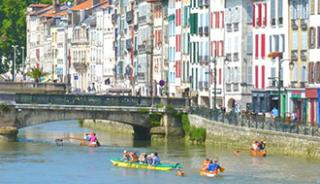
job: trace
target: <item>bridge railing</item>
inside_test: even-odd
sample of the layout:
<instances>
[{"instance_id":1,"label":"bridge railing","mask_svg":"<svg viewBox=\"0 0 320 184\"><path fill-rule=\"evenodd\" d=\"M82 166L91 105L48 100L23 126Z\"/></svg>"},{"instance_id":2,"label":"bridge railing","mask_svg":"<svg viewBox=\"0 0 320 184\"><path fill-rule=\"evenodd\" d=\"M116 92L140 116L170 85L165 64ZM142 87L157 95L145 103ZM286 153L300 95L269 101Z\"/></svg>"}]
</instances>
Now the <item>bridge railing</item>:
<instances>
[{"instance_id":1,"label":"bridge railing","mask_svg":"<svg viewBox=\"0 0 320 184\"><path fill-rule=\"evenodd\" d=\"M283 121L279 121L279 119L273 120L264 116L255 114L247 113L237 113L233 111L226 113L222 112L219 110L214 111L214 110L203 107L192 107L189 113L197 115L210 120L219 122L231 125L251 128L267 130L283 132L306 135L315 136L320 137L320 130L317 126L312 126L298 122L290 122L290 123Z\"/></svg>"},{"instance_id":2,"label":"bridge railing","mask_svg":"<svg viewBox=\"0 0 320 184\"><path fill-rule=\"evenodd\" d=\"M47 94L15 94L15 102L18 104L46 104L69 105L76 105L99 106L129 106L148 107L160 105L165 105L170 104L178 108L185 108L187 104L186 99L182 98L172 98L146 97L124 96L90 95L75 95L71 94L69 95Z\"/></svg>"}]
</instances>

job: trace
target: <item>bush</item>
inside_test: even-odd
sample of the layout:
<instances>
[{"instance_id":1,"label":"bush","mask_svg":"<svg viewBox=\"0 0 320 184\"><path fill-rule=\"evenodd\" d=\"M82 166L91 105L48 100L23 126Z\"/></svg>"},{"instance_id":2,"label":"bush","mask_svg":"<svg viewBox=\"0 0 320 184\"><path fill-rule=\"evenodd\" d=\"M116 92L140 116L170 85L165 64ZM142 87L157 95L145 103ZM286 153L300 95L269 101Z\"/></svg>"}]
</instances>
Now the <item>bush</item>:
<instances>
[{"instance_id":1,"label":"bush","mask_svg":"<svg viewBox=\"0 0 320 184\"><path fill-rule=\"evenodd\" d=\"M10 109L9 105L2 103L0 105L0 110L1 112L5 112L5 113L10 111Z\"/></svg>"},{"instance_id":2,"label":"bush","mask_svg":"<svg viewBox=\"0 0 320 184\"><path fill-rule=\"evenodd\" d=\"M83 127L84 121L84 119L78 119L78 123L80 127Z\"/></svg>"},{"instance_id":3,"label":"bush","mask_svg":"<svg viewBox=\"0 0 320 184\"><path fill-rule=\"evenodd\" d=\"M158 126L160 126L161 118L162 117L161 113L150 113L148 119L150 123L153 127Z\"/></svg>"},{"instance_id":4,"label":"bush","mask_svg":"<svg viewBox=\"0 0 320 184\"><path fill-rule=\"evenodd\" d=\"M182 114L181 117L182 126L185 134L185 137L187 137L192 141L200 142L204 142L206 139L206 129L204 128L198 128L194 126L190 126L190 121L189 123L188 115L186 114Z\"/></svg>"}]
</instances>

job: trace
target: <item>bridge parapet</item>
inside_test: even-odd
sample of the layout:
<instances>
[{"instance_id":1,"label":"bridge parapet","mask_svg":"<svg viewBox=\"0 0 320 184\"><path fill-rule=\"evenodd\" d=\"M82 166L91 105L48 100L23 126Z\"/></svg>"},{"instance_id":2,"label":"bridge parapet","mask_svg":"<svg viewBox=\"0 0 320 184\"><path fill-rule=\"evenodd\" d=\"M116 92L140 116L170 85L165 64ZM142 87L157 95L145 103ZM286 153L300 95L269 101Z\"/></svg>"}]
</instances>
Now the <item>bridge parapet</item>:
<instances>
[{"instance_id":1,"label":"bridge parapet","mask_svg":"<svg viewBox=\"0 0 320 184\"><path fill-rule=\"evenodd\" d=\"M146 107L152 107L169 105L169 104L177 108L184 108L188 105L188 101L184 98L170 98L148 97L125 96L93 95L68 95L46 94L15 94L14 101L18 104L46 104L69 105L75 105L98 106L123 106Z\"/></svg>"}]
</instances>

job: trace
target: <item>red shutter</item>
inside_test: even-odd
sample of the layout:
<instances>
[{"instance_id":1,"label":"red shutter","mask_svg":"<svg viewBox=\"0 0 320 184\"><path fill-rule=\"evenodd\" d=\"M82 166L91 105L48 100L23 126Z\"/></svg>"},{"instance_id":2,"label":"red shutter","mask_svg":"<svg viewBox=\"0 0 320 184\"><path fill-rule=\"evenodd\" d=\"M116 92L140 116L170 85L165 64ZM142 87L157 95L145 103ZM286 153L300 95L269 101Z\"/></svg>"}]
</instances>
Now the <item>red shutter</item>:
<instances>
[{"instance_id":1,"label":"red shutter","mask_svg":"<svg viewBox=\"0 0 320 184\"><path fill-rule=\"evenodd\" d=\"M255 66L255 88L259 88L259 84L258 75L259 74L258 71L258 66Z\"/></svg>"},{"instance_id":2,"label":"red shutter","mask_svg":"<svg viewBox=\"0 0 320 184\"><path fill-rule=\"evenodd\" d=\"M181 70L180 61L176 61L176 77L178 77L178 79L181 75Z\"/></svg>"},{"instance_id":3,"label":"red shutter","mask_svg":"<svg viewBox=\"0 0 320 184\"><path fill-rule=\"evenodd\" d=\"M222 41L220 41L221 47L221 56L224 56L224 42Z\"/></svg>"},{"instance_id":4,"label":"red shutter","mask_svg":"<svg viewBox=\"0 0 320 184\"><path fill-rule=\"evenodd\" d=\"M262 4L258 4L258 25L259 27L263 24L261 24L262 20Z\"/></svg>"},{"instance_id":5,"label":"red shutter","mask_svg":"<svg viewBox=\"0 0 320 184\"><path fill-rule=\"evenodd\" d=\"M253 3L252 9L253 7L252 11L253 23L253 27L255 27L256 23L255 10L255 6Z\"/></svg>"},{"instance_id":6,"label":"red shutter","mask_svg":"<svg viewBox=\"0 0 320 184\"><path fill-rule=\"evenodd\" d=\"M265 58L265 34L262 34L261 37L261 57L264 58Z\"/></svg>"},{"instance_id":7,"label":"red shutter","mask_svg":"<svg viewBox=\"0 0 320 184\"><path fill-rule=\"evenodd\" d=\"M255 57L258 58L259 56L259 47L257 46L259 46L258 42L259 44L259 35L255 35Z\"/></svg>"},{"instance_id":8,"label":"red shutter","mask_svg":"<svg viewBox=\"0 0 320 184\"><path fill-rule=\"evenodd\" d=\"M215 45L216 51L215 56L219 56L219 42L217 41L216 40Z\"/></svg>"},{"instance_id":9,"label":"red shutter","mask_svg":"<svg viewBox=\"0 0 320 184\"><path fill-rule=\"evenodd\" d=\"M178 52L178 36L177 34L175 38L176 40L176 45L175 43L176 47L176 52Z\"/></svg>"},{"instance_id":10,"label":"red shutter","mask_svg":"<svg viewBox=\"0 0 320 184\"><path fill-rule=\"evenodd\" d=\"M267 5L268 4L264 3L264 12L265 10L264 14L265 12L264 17L264 22L263 22L265 27L266 25L267 27Z\"/></svg>"},{"instance_id":11,"label":"red shutter","mask_svg":"<svg viewBox=\"0 0 320 184\"><path fill-rule=\"evenodd\" d=\"M220 86L222 82L222 71L220 67L219 69L219 82Z\"/></svg>"},{"instance_id":12,"label":"red shutter","mask_svg":"<svg viewBox=\"0 0 320 184\"><path fill-rule=\"evenodd\" d=\"M225 12L221 11L221 20L222 24L221 28L224 28L224 13Z\"/></svg>"},{"instance_id":13,"label":"red shutter","mask_svg":"<svg viewBox=\"0 0 320 184\"><path fill-rule=\"evenodd\" d=\"M218 11L217 13L217 28L221 27L220 26L220 15L219 17L220 13Z\"/></svg>"},{"instance_id":14,"label":"red shutter","mask_svg":"<svg viewBox=\"0 0 320 184\"><path fill-rule=\"evenodd\" d=\"M265 66L262 66L262 72L261 70L262 74L262 85L261 83L263 90L265 87Z\"/></svg>"}]
</instances>

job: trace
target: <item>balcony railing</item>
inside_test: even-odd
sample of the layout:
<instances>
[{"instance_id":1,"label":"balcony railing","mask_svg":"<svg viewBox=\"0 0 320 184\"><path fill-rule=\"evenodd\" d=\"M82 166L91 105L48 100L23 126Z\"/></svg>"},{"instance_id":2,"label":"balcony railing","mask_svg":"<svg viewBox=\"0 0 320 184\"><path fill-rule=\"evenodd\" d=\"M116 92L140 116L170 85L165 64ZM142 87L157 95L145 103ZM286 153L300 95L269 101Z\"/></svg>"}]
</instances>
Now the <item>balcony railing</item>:
<instances>
[{"instance_id":1,"label":"balcony railing","mask_svg":"<svg viewBox=\"0 0 320 184\"><path fill-rule=\"evenodd\" d=\"M292 50L291 53L291 61L297 61L298 59L298 51L296 50Z\"/></svg>"},{"instance_id":2,"label":"balcony railing","mask_svg":"<svg viewBox=\"0 0 320 184\"><path fill-rule=\"evenodd\" d=\"M133 11L131 10L127 12L126 13L126 21L128 24L132 23L133 19Z\"/></svg>"}]
</instances>

